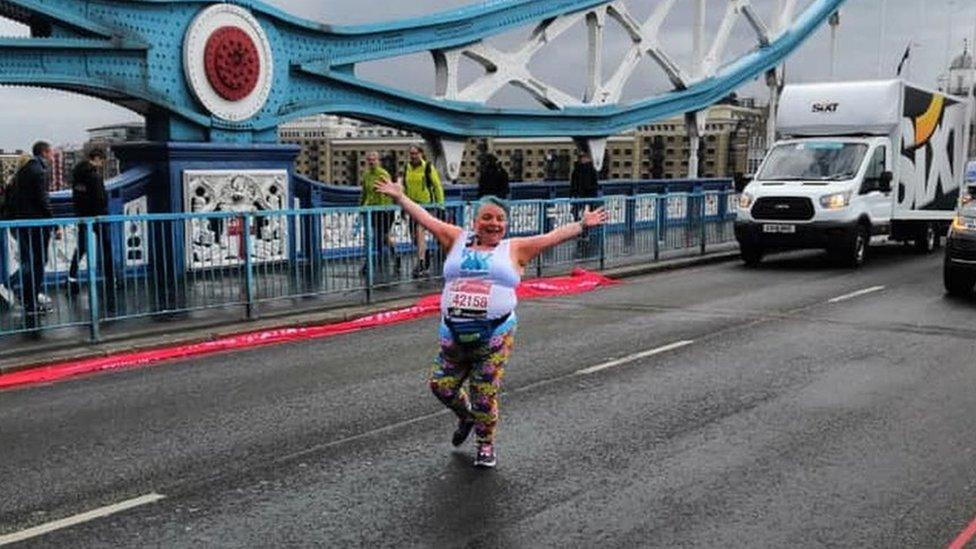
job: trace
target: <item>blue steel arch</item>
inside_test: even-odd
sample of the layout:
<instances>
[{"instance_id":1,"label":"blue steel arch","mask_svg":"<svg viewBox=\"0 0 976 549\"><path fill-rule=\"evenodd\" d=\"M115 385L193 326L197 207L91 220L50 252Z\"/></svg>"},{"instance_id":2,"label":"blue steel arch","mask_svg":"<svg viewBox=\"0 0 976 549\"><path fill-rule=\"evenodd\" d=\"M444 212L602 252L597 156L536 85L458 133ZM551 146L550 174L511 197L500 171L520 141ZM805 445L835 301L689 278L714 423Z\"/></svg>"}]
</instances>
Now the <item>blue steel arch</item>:
<instances>
[{"instance_id":1,"label":"blue steel arch","mask_svg":"<svg viewBox=\"0 0 976 549\"><path fill-rule=\"evenodd\" d=\"M77 92L111 101L146 115L151 140L241 142L275 142L275 127L290 119L316 113L343 114L413 129L425 134L452 137L474 136L544 136L603 137L653 120L708 107L747 81L778 65L835 12L845 0L815 0L781 36L718 71L717 75L684 88L624 105L569 107L556 111L493 108L474 103L431 98L361 80L355 76L354 64L419 52L458 47L532 23L609 4L608 0L500 0L400 22L354 26L323 25L295 17L256 0L237 0L229 3L249 9L268 34L275 62L272 92L261 112L245 122L229 122L210 115L194 97L184 78L182 59L183 38L193 18L205 7L219 3L207 0L0 0L0 15L30 25L32 38L0 38L0 84L42 86Z\"/></svg>"}]
</instances>

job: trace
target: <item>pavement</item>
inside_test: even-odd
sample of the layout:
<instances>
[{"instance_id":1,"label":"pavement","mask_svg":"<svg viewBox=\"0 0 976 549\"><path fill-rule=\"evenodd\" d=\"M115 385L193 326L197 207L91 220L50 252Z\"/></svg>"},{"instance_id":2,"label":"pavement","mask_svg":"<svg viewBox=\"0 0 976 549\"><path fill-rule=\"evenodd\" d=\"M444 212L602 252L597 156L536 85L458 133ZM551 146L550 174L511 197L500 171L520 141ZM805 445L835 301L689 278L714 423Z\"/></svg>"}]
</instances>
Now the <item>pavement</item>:
<instances>
[{"instance_id":1,"label":"pavement","mask_svg":"<svg viewBox=\"0 0 976 549\"><path fill-rule=\"evenodd\" d=\"M243 318L240 308L229 310L203 310L156 318L150 317L124 319L103 324L101 340L94 344L87 340L88 327L84 326L65 330L45 330L41 338L30 338L17 334L0 338L0 375L47 365L51 363L99 357L125 352L191 344L249 332L337 323L412 305L418 297L438 292L441 288L439 279L406 282L377 289L367 303L363 292L347 292L299 299L297 303L277 303L264 307L259 318L252 320ZM712 246L714 251L701 255L674 255L657 262L649 261L628 263L601 271L608 276L620 278L738 259L738 249L735 243ZM543 275L561 274L568 271L572 263L548 269ZM588 268L598 267L595 261L581 265Z\"/></svg>"},{"instance_id":2,"label":"pavement","mask_svg":"<svg viewBox=\"0 0 976 549\"><path fill-rule=\"evenodd\" d=\"M727 262L649 274L591 294L522 303L516 349L506 375L498 439L499 467L489 471L472 469L473 445L451 448L452 419L428 392L423 381L434 351L434 318L347 335L94 376L0 393L0 543L10 535L72 517L75 524L28 539L24 546L52 547L433 546L468 547L757 547L946 546L976 514L976 439L972 321L976 298L949 299L941 287L941 255L919 256L886 246L860 271L836 268L815 252L770 257L758 270Z\"/></svg>"}]
</instances>

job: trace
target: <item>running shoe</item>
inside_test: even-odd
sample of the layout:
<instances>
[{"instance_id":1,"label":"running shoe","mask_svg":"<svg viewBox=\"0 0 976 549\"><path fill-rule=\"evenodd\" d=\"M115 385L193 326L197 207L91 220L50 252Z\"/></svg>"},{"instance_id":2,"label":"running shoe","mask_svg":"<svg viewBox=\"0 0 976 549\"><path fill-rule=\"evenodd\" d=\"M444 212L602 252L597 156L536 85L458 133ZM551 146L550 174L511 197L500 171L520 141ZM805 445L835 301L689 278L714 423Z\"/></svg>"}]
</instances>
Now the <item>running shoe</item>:
<instances>
[{"instance_id":1,"label":"running shoe","mask_svg":"<svg viewBox=\"0 0 976 549\"><path fill-rule=\"evenodd\" d=\"M459 419L458 426L452 437L452 445L456 447L464 443L470 434L474 426L474 420L470 417L465 419Z\"/></svg>"},{"instance_id":2,"label":"running shoe","mask_svg":"<svg viewBox=\"0 0 976 549\"><path fill-rule=\"evenodd\" d=\"M482 443L478 445L478 449L476 457L474 461L474 466L479 467L492 468L496 466L497 460L493 444L487 443Z\"/></svg>"}]
</instances>

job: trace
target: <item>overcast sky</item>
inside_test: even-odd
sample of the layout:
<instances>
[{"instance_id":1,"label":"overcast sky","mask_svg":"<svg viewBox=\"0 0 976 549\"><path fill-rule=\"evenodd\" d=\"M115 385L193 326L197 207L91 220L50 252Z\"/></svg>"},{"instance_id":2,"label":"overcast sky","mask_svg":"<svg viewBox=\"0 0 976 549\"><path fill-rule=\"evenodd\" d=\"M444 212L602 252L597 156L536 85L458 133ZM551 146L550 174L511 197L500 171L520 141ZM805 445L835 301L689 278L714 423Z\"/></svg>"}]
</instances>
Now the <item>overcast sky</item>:
<instances>
[{"instance_id":1,"label":"overcast sky","mask_svg":"<svg viewBox=\"0 0 976 549\"><path fill-rule=\"evenodd\" d=\"M838 80L891 77L908 43L913 43L909 79L925 86L934 88L949 59L961 52L964 38L971 38L976 20L976 0L848 0L843 9L838 36ZM32 141L43 138L58 144L81 144L86 138L85 129L101 125L141 119L137 114L104 102L63 92L6 87L0 89L0 148L8 150L27 148ZM473 3L462 0L269 0L270 4L309 19L336 24L353 24L415 16ZM545 48L531 66L538 76L575 95L580 93L585 63L585 28L579 24L561 39ZM433 66L428 56L418 54L396 62L378 62L360 66L358 75L409 90L430 93L433 88ZM786 65L789 82L826 80L829 75L829 31L823 28ZM666 24L662 40L666 49L681 62L691 54L691 1L681 0ZM645 62L626 91L625 98L643 97L666 88L667 84L651 63ZM607 70L614 68L613 60L623 54L626 41L619 29L608 30ZM734 34L732 55L750 48L748 28L742 22ZM626 0L633 12L642 19L657 4L657 0ZM708 0L710 27L715 28L727 2L723 0ZM26 35L26 27L0 18L0 36ZM520 92L508 91L494 102L500 105L520 105L524 100ZM740 95L758 96L765 102L765 91L755 83L740 91ZM770 11L775 0L753 0L761 14ZM526 30L513 32L494 42L509 43L526 34ZM882 5L887 5L882 45ZM477 72L470 68L465 71L466 78L473 78ZM800 6L807 6L811 0L800 0Z\"/></svg>"}]
</instances>

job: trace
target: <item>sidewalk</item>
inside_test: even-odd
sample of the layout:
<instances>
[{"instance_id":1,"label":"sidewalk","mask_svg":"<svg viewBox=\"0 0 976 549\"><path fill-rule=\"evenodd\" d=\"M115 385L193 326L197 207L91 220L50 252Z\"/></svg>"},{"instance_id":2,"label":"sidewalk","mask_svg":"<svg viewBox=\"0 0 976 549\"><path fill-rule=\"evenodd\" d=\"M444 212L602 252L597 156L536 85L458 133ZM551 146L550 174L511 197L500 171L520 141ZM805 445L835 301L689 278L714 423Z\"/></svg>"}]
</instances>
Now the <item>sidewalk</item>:
<instances>
[{"instance_id":1,"label":"sidewalk","mask_svg":"<svg viewBox=\"0 0 976 549\"><path fill-rule=\"evenodd\" d=\"M351 305L348 296L334 295L296 300L263 310L261 319L249 321L244 319L241 308L202 311L163 319L153 318L131 319L124 321L124 326L104 325L102 342L94 344L87 342L87 329L83 327L47 333L39 342L13 336L6 337L0 352L0 375L56 362L106 356L119 353L197 343L244 333L291 327L304 327L341 322L413 305L418 297L435 293L440 290L439 280L427 280L376 292L371 303L364 303L364 296L357 296ZM734 244L717 246L705 255L693 255L612 268L600 272L612 278L624 278L738 259L738 247ZM564 274L568 268L544 272L545 275Z\"/></svg>"}]
</instances>

